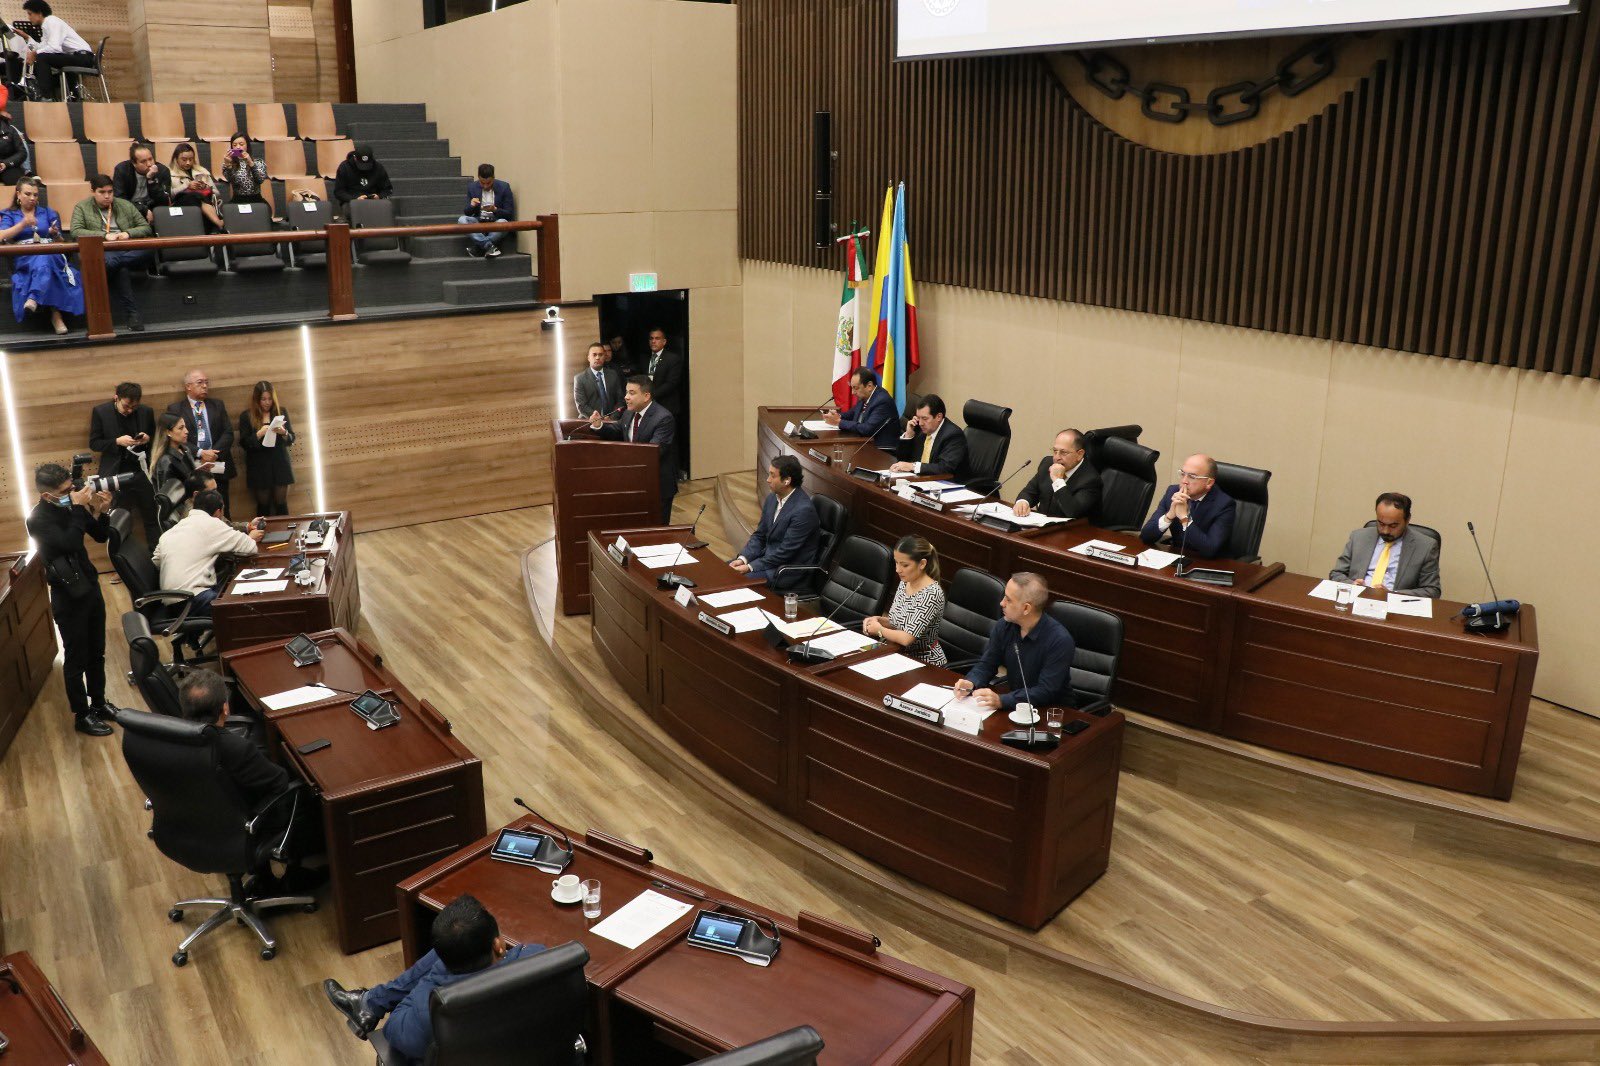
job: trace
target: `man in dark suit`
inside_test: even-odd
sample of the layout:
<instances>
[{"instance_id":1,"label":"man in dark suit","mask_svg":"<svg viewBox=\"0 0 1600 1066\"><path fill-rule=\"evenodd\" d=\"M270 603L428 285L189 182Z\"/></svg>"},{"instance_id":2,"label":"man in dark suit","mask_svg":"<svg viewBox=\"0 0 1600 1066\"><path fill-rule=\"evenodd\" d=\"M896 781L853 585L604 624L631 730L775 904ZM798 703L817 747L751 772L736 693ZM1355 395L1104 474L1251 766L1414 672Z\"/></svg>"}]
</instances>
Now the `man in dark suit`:
<instances>
[{"instance_id":1,"label":"man in dark suit","mask_svg":"<svg viewBox=\"0 0 1600 1066\"><path fill-rule=\"evenodd\" d=\"M1376 522L1351 533L1343 552L1329 576L1331 580L1355 583L1404 595L1439 599L1441 594L1439 567L1440 542L1423 529L1410 526L1411 498L1401 493L1385 492L1377 497L1375 505Z\"/></svg>"},{"instance_id":2,"label":"man in dark suit","mask_svg":"<svg viewBox=\"0 0 1600 1066\"><path fill-rule=\"evenodd\" d=\"M677 461L675 439L676 425L672 413L662 405L654 402L651 378L646 375L637 375L628 381L625 392L625 409L617 420L608 424L599 410L590 415L590 426L601 438L659 445L660 451L661 521L665 525L671 522L672 502L677 490Z\"/></svg>"},{"instance_id":3,"label":"man in dark suit","mask_svg":"<svg viewBox=\"0 0 1600 1066\"><path fill-rule=\"evenodd\" d=\"M573 394L575 407L580 417L587 418L597 411L607 417L614 416L622 407L625 386L617 371L609 366L609 349L603 343L596 342L587 347L587 369L580 371L573 380Z\"/></svg>"},{"instance_id":4,"label":"man in dark suit","mask_svg":"<svg viewBox=\"0 0 1600 1066\"><path fill-rule=\"evenodd\" d=\"M138 383L124 382L116 386L113 399L92 409L88 448L100 455L96 474L103 476L130 474L134 477L116 496L116 505L137 513L142 521L147 546L153 548L159 536L153 488L146 467L149 447L155 429L154 414L150 407L141 403L142 389Z\"/></svg>"},{"instance_id":5,"label":"man in dark suit","mask_svg":"<svg viewBox=\"0 0 1600 1066\"><path fill-rule=\"evenodd\" d=\"M1086 459L1082 434L1078 430L1069 428L1057 433L1051 455L1041 460L1034 476L1018 496L1013 509L1018 516L1025 516L1036 510L1049 517L1070 518L1088 517L1098 509L1102 493L1102 481L1097 471Z\"/></svg>"},{"instance_id":6,"label":"man in dark suit","mask_svg":"<svg viewBox=\"0 0 1600 1066\"><path fill-rule=\"evenodd\" d=\"M651 379L655 400L673 414L675 418L681 418L684 408L685 361L682 356L667 349L667 339L663 329L655 328L648 334L649 350L645 359L644 371Z\"/></svg>"},{"instance_id":7,"label":"man in dark suit","mask_svg":"<svg viewBox=\"0 0 1600 1066\"><path fill-rule=\"evenodd\" d=\"M149 221L153 221L155 209L171 205L171 171L156 159L152 146L140 141L133 146L129 159L118 163L112 173L114 196L131 202Z\"/></svg>"},{"instance_id":8,"label":"man in dark suit","mask_svg":"<svg viewBox=\"0 0 1600 1066\"><path fill-rule=\"evenodd\" d=\"M829 424L844 432L871 437L878 448L893 453L898 449L899 434L898 408L892 396L880 386L876 371L863 367L853 371L850 377L851 391L857 402L844 412L830 411L823 416Z\"/></svg>"},{"instance_id":9,"label":"man in dark suit","mask_svg":"<svg viewBox=\"0 0 1600 1066\"><path fill-rule=\"evenodd\" d=\"M1179 483L1168 487L1159 505L1141 530L1141 539L1151 546L1165 539L1173 545L1174 550L1200 558L1219 558L1227 551L1236 515L1235 501L1215 485L1216 461L1203 453L1186 458L1179 475Z\"/></svg>"},{"instance_id":10,"label":"man in dark suit","mask_svg":"<svg viewBox=\"0 0 1600 1066\"><path fill-rule=\"evenodd\" d=\"M898 461L890 466L893 471L943 477L964 482L967 472L967 448L964 431L947 418L945 402L936 394L929 394L921 399L897 444Z\"/></svg>"},{"instance_id":11,"label":"man in dark suit","mask_svg":"<svg viewBox=\"0 0 1600 1066\"><path fill-rule=\"evenodd\" d=\"M803 586L815 575L812 571L802 569L779 573L783 567L810 567L816 565L820 541L820 520L808 495L800 487L804 477L801 465L793 455L781 455L768 467L767 484L771 492L763 503L760 522L741 552L730 564L737 572L764 579L774 591L785 591Z\"/></svg>"},{"instance_id":12,"label":"man in dark suit","mask_svg":"<svg viewBox=\"0 0 1600 1066\"><path fill-rule=\"evenodd\" d=\"M182 417L188 425L190 449L195 453L200 463L222 462L225 468L216 474L218 491L223 498L225 514L231 518L230 486L235 470L233 451L235 438L233 424L222 401L209 397L209 379L205 371L197 369L189 371L183 382L185 397L172 403L168 409L169 413Z\"/></svg>"}]
</instances>

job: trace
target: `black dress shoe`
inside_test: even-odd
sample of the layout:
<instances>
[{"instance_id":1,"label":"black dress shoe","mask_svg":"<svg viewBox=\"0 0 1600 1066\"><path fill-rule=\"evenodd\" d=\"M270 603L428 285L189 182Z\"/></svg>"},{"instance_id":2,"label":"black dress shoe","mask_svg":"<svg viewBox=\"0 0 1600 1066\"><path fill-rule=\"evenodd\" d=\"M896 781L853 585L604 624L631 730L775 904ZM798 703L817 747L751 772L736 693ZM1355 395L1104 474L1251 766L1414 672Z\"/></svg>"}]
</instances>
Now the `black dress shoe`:
<instances>
[{"instance_id":1,"label":"black dress shoe","mask_svg":"<svg viewBox=\"0 0 1600 1066\"><path fill-rule=\"evenodd\" d=\"M364 1007L363 1000L366 989L360 988L346 990L333 979L324 979L323 989L329 1000L347 1018L347 1025L358 1038L365 1040L378 1023L379 1019L374 1013Z\"/></svg>"},{"instance_id":2,"label":"black dress shoe","mask_svg":"<svg viewBox=\"0 0 1600 1066\"><path fill-rule=\"evenodd\" d=\"M75 730L80 733L92 736L107 736L113 732L112 727L99 718L92 710L83 714L75 716Z\"/></svg>"},{"instance_id":3,"label":"black dress shoe","mask_svg":"<svg viewBox=\"0 0 1600 1066\"><path fill-rule=\"evenodd\" d=\"M136 332L143 332L145 328L145 324L142 315L139 311L131 311L128 316L128 325L131 331Z\"/></svg>"}]
</instances>

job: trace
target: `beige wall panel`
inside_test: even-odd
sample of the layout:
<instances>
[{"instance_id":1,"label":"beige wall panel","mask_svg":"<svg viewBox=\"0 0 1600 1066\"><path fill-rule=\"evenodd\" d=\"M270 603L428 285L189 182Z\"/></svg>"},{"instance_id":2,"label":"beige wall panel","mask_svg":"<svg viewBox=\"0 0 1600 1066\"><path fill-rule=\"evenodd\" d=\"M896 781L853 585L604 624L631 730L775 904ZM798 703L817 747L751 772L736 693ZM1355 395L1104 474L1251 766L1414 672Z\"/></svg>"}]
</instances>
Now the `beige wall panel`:
<instances>
[{"instance_id":1,"label":"beige wall panel","mask_svg":"<svg viewBox=\"0 0 1600 1066\"><path fill-rule=\"evenodd\" d=\"M319 99L318 58L317 43L313 40L275 38L271 40L274 99L280 101L314 101Z\"/></svg>"},{"instance_id":2,"label":"beige wall panel","mask_svg":"<svg viewBox=\"0 0 1600 1066\"><path fill-rule=\"evenodd\" d=\"M708 211L660 212L653 216L657 269L662 289L679 288L721 287L740 284L740 270L737 252L737 212L733 210Z\"/></svg>"},{"instance_id":3,"label":"beige wall panel","mask_svg":"<svg viewBox=\"0 0 1600 1066\"><path fill-rule=\"evenodd\" d=\"M654 4L648 0L591 0L585 3L564 3L559 7L560 152L551 162L559 162L562 214L650 211L655 206L651 190L657 179L652 162L652 112L657 106L652 96L652 40L644 32L623 32L624 28L650 26Z\"/></svg>"},{"instance_id":4,"label":"beige wall panel","mask_svg":"<svg viewBox=\"0 0 1600 1066\"><path fill-rule=\"evenodd\" d=\"M1600 557L1590 551L1564 552L1555 559L1552 534L1555 529L1590 530L1600 527L1600 502L1588 487L1595 480L1586 470L1600 450L1600 381L1529 372L1519 382L1511 428L1493 550L1486 546L1499 594L1537 604L1541 655L1535 691L1547 699L1589 710L1600 708L1600 672L1593 654L1592 600L1600 585ZM1488 433L1471 432L1463 456L1493 439ZM1461 552L1470 552L1464 531L1453 539Z\"/></svg>"},{"instance_id":5,"label":"beige wall panel","mask_svg":"<svg viewBox=\"0 0 1600 1066\"><path fill-rule=\"evenodd\" d=\"M830 394L835 334L842 284L842 273L811 269L797 272L793 293L793 313L789 327L789 363L782 371L793 384L792 402L810 405L819 404Z\"/></svg>"},{"instance_id":6,"label":"beige wall panel","mask_svg":"<svg viewBox=\"0 0 1600 1066\"><path fill-rule=\"evenodd\" d=\"M739 286L693 289L690 294L690 331L692 339L691 408L694 413L690 468L697 478L749 468L751 452L741 448L747 423L741 353L744 342L743 320L744 310Z\"/></svg>"},{"instance_id":7,"label":"beige wall panel","mask_svg":"<svg viewBox=\"0 0 1600 1066\"><path fill-rule=\"evenodd\" d=\"M629 273L657 271L660 267L653 252L655 236L654 218L648 213L618 213L614 214L563 214L561 218L562 276L563 296L569 300L584 300L594 294L628 291ZM663 276L661 288L684 287L668 284Z\"/></svg>"},{"instance_id":8,"label":"beige wall panel","mask_svg":"<svg viewBox=\"0 0 1600 1066\"><path fill-rule=\"evenodd\" d=\"M1466 536L1465 522L1474 520L1486 554L1493 550L1505 459L1519 372L1511 369L1347 345L1335 345L1329 391L1324 448L1311 547L1312 570L1326 571L1337 558L1350 531L1372 517L1372 503L1379 491L1394 490L1413 496L1414 520L1439 529L1444 539L1441 566L1443 595L1470 603L1487 593L1480 566ZM1461 441L1485 443L1487 447L1461 447Z\"/></svg>"},{"instance_id":9,"label":"beige wall panel","mask_svg":"<svg viewBox=\"0 0 1600 1066\"><path fill-rule=\"evenodd\" d=\"M249 31L264 31L268 25L268 0L142 0L143 3L129 4L129 16L146 24L185 27L226 27Z\"/></svg>"},{"instance_id":10,"label":"beige wall panel","mask_svg":"<svg viewBox=\"0 0 1600 1066\"><path fill-rule=\"evenodd\" d=\"M736 70L736 6L657 2L646 5L652 10L654 28L647 45L654 72L650 108L653 124L650 192L654 209L662 211L735 209L737 205L737 84L731 73Z\"/></svg>"},{"instance_id":11,"label":"beige wall panel","mask_svg":"<svg viewBox=\"0 0 1600 1066\"><path fill-rule=\"evenodd\" d=\"M351 0L353 37L357 45L367 45L396 39L423 31L423 4L398 0ZM364 70L360 76L366 77Z\"/></svg>"},{"instance_id":12,"label":"beige wall panel","mask_svg":"<svg viewBox=\"0 0 1600 1066\"><path fill-rule=\"evenodd\" d=\"M1058 425L1053 408L1056 391L1048 375L1042 373L1036 354L1058 349L1059 304L1010 295L995 299L975 299L973 290L928 286L918 289L924 370L916 378L917 392L939 392L958 423L965 400L973 398L1012 407L1012 445L1006 464L1006 474L1025 461L1043 456ZM933 313L924 328L922 306L925 301ZM1011 493L1022 485L1021 476L1006 488Z\"/></svg>"},{"instance_id":13,"label":"beige wall panel","mask_svg":"<svg viewBox=\"0 0 1600 1066\"><path fill-rule=\"evenodd\" d=\"M1055 423L1085 429L1134 423L1143 426L1141 442L1161 453L1157 471L1176 470L1174 437L1177 418L1179 363L1184 324L1182 320L1077 304L1061 304L1061 335L1058 341L1060 379L1054 384ZM1037 353L1042 367L1052 366L1049 347Z\"/></svg>"},{"instance_id":14,"label":"beige wall panel","mask_svg":"<svg viewBox=\"0 0 1600 1066\"><path fill-rule=\"evenodd\" d=\"M753 411L756 406L770 406L812 401L799 399L805 392L795 379L793 363L794 343L793 333L795 292L798 287L790 282L801 275L818 273L747 260L743 273L742 359L745 400L743 446L746 465L754 462L755 437ZM819 385L816 391L820 399L827 385Z\"/></svg>"},{"instance_id":15,"label":"beige wall panel","mask_svg":"<svg viewBox=\"0 0 1600 1066\"><path fill-rule=\"evenodd\" d=\"M270 41L264 24L258 29L211 25L197 26L152 21L143 25L146 56L149 65L151 100L254 102L273 100ZM218 61L197 61L197 57L216 57Z\"/></svg>"},{"instance_id":16,"label":"beige wall panel","mask_svg":"<svg viewBox=\"0 0 1600 1066\"><path fill-rule=\"evenodd\" d=\"M1187 454L1203 450L1221 460L1268 469L1274 474L1269 484L1270 507L1261 549L1263 558L1280 561L1293 571L1305 571L1310 564L1309 547L1316 506L1332 353L1330 342L1186 321L1183 331L1179 370L1178 417L1174 451L1157 468L1168 482ZM1319 557L1313 569L1324 565Z\"/></svg>"}]
</instances>

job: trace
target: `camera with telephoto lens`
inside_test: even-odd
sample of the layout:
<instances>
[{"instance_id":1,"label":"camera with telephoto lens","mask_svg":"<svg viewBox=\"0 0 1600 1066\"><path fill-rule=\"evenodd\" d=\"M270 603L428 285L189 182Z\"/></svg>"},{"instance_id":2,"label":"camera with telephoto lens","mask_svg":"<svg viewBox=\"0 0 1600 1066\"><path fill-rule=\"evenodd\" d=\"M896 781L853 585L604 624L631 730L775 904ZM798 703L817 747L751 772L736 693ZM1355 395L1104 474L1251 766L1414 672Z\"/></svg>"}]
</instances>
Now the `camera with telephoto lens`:
<instances>
[{"instance_id":1,"label":"camera with telephoto lens","mask_svg":"<svg viewBox=\"0 0 1600 1066\"><path fill-rule=\"evenodd\" d=\"M115 493L132 481L134 476L130 473L100 476L100 475L84 477L84 469L87 464L95 461L97 457L92 453L80 453L72 456L71 473L72 489L77 492L87 487L93 492L106 492Z\"/></svg>"}]
</instances>

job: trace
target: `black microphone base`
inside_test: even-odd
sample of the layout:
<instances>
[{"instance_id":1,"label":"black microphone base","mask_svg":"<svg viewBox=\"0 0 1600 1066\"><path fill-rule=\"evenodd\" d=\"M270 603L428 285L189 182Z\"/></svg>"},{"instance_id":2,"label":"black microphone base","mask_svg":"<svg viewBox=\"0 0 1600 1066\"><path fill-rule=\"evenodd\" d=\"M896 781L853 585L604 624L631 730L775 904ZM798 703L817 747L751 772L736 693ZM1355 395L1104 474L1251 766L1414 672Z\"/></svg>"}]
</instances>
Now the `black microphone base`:
<instances>
[{"instance_id":1,"label":"black microphone base","mask_svg":"<svg viewBox=\"0 0 1600 1066\"><path fill-rule=\"evenodd\" d=\"M657 578L658 588L663 590L674 589L681 587L693 588L698 586L696 582L672 573L668 573Z\"/></svg>"},{"instance_id":2,"label":"black microphone base","mask_svg":"<svg viewBox=\"0 0 1600 1066\"><path fill-rule=\"evenodd\" d=\"M1487 633L1495 633L1502 632L1510 628L1511 622L1510 617L1499 612L1465 619L1465 629L1470 632Z\"/></svg>"},{"instance_id":3,"label":"black microphone base","mask_svg":"<svg viewBox=\"0 0 1600 1066\"><path fill-rule=\"evenodd\" d=\"M797 428L795 432L791 435L791 439L806 440L814 440L819 439L816 433L802 426Z\"/></svg>"},{"instance_id":4,"label":"black microphone base","mask_svg":"<svg viewBox=\"0 0 1600 1066\"><path fill-rule=\"evenodd\" d=\"M1019 729L1006 732L1000 737L1003 744L1027 750L1052 750L1060 744L1060 738L1043 729Z\"/></svg>"},{"instance_id":5,"label":"black microphone base","mask_svg":"<svg viewBox=\"0 0 1600 1066\"><path fill-rule=\"evenodd\" d=\"M836 656L832 653L818 649L814 649L801 645L792 645L785 650L789 661L804 664L816 664L832 661Z\"/></svg>"},{"instance_id":6,"label":"black microphone base","mask_svg":"<svg viewBox=\"0 0 1600 1066\"><path fill-rule=\"evenodd\" d=\"M685 549L692 551L704 549L709 546L707 542L696 540L687 543L683 545Z\"/></svg>"}]
</instances>

